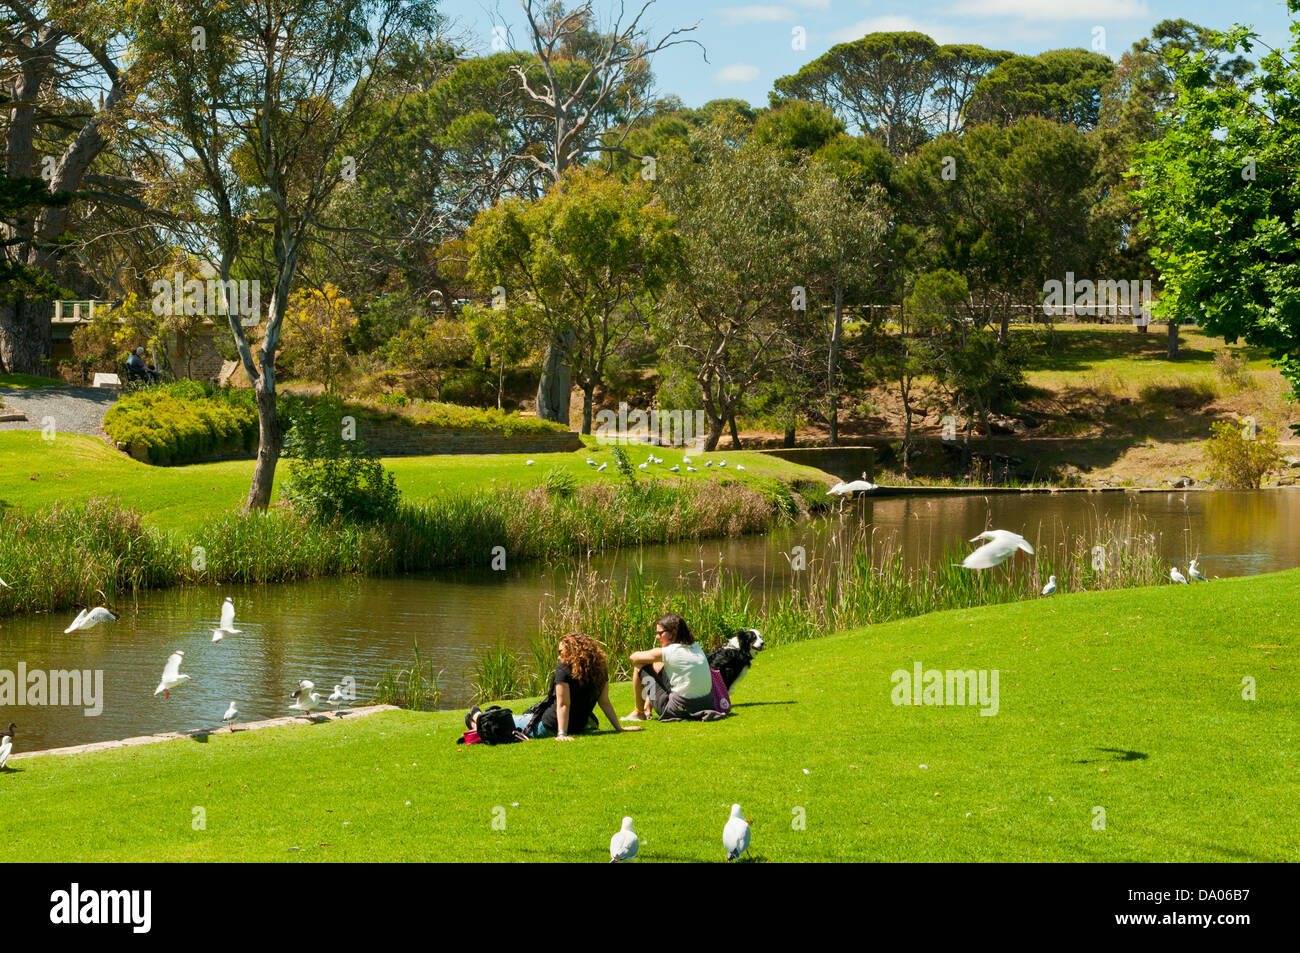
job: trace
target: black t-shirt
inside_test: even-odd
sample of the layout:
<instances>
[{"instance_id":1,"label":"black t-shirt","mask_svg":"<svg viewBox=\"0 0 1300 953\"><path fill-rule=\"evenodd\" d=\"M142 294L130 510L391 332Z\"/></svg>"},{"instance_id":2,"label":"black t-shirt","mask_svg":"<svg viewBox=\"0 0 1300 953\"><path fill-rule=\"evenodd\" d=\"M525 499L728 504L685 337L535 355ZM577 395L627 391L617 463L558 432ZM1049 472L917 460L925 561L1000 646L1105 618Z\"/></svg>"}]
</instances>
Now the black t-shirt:
<instances>
[{"instance_id":1,"label":"black t-shirt","mask_svg":"<svg viewBox=\"0 0 1300 953\"><path fill-rule=\"evenodd\" d=\"M574 678L569 666L564 663L557 663L554 679L556 684L565 684L569 686L570 703L568 721L568 734L578 734L585 730L587 724L600 698L605 683L591 684L579 682ZM558 734L558 701L546 709L542 717L542 722L551 734Z\"/></svg>"}]
</instances>

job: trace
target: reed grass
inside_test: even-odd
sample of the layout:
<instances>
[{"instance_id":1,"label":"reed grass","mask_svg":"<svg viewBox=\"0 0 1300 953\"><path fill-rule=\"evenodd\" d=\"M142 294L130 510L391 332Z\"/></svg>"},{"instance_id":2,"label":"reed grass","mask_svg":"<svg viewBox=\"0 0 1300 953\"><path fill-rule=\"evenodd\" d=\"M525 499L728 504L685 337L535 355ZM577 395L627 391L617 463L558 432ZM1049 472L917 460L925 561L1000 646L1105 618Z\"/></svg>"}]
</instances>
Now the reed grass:
<instances>
[{"instance_id":1,"label":"reed grass","mask_svg":"<svg viewBox=\"0 0 1300 953\"><path fill-rule=\"evenodd\" d=\"M585 555L604 550L762 532L809 509L775 501L771 491L728 480L666 483L651 479L632 487L595 482L560 493L544 486L522 491L500 489L465 492L401 504L394 519L379 522L313 521L283 505L259 514L226 513L182 539L144 527L139 513L100 498L31 512L0 512L0 575L12 588L0 588L0 617L21 612L50 611L90 603L99 591L108 602L127 592L181 584L268 583L345 574L383 575L451 567L489 567L498 546L511 562Z\"/></svg>"},{"instance_id":2,"label":"reed grass","mask_svg":"<svg viewBox=\"0 0 1300 953\"><path fill-rule=\"evenodd\" d=\"M1158 538L1144 518L1133 512L1121 518L1095 518L1091 525L1072 535L1053 525L1038 529L1035 558L978 573L959 566L967 551L945 551L925 566L908 565L895 536L845 520L832 534L827 546L800 573L769 573L754 587L729 570L703 570L680 574L673 586L654 585L635 566L622 585L613 583L585 562L569 578L567 592L542 619L540 630L513 670L503 657L512 651L501 646L490 649L493 671L511 670L511 695L495 694L500 682L475 682L480 699L541 695L545 692L561 635L578 630L600 641L608 658L612 681L631 678L630 652L651 647L654 621L667 611L683 615L706 650L718 646L738 628L759 628L767 645L788 644L835 632L934 612L1037 598L1049 575L1056 575L1060 591L1131 588L1163 582L1167 568L1159 553Z\"/></svg>"},{"instance_id":3,"label":"reed grass","mask_svg":"<svg viewBox=\"0 0 1300 953\"><path fill-rule=\"evenodd\" d=\"M426 711L436 710L441 696L440 683L441 672L435 672L430 662L422 657L415 642L413 662L405 668L389 668L379 680L371 699L371 704L390 704L407 710Z\"/></svg>"}]
</instances>

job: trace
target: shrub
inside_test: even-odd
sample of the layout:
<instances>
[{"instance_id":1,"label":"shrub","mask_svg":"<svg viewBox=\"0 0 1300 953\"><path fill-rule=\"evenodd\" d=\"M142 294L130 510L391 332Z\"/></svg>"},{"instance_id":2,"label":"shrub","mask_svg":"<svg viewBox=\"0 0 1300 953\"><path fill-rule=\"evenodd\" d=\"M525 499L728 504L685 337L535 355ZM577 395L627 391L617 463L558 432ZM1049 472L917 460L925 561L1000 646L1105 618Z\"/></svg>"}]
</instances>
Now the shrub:
<instances>
[{"instance_id":1,"label":"shrub","mask_svg":"<svg viewBox=\"0 0 1300 953\"><path fill-rule=\"evenodd\" d=\"M226 388L220 389L194 381L183 380L174 383L144 388L120 398L104 417L104 430L115 443L139 458L156 465L189 463L215 456L252 454L258 439L257 415L252 392Z\"/></svg>"},{"instance_id":2,"label":"shrub","mask_svg":"<svg viewBox=\"0 0 1300 953\"><path fill-rule=\"evenodd\" d=\"M552 498L566 499L572 497L576 491L577 484L576 477L567 471L557 467L553 467L548 470L544 479L544 485L547 492Z\"/></svg>"},{"instance_id":3,"label":"shrub","mask_svg":"<svg viewBox=\"0 0 1300 953\"><path fill-rule=\"evenodd\" d=\"M1215 352L1213 360L1215 369L1226 384L1237 390L1249 387L1252 381L1247 370L1247 362L1244 356L1235 355L1227 349L1222 349Z\"/></svg>"},{"instance_id":4,"label":"shrub","mask_svg":"<svg viewBox=\"0 0 1300 953\"><path fill-rule=\"evenodd\" d=\"M1206 449L1212 478L1230 488L1241 489L1258 489L1266 475L1280 465L1281 461L1276 433L1265 428L1256 429L1253 422L1248 419L1244 424L1235 424L1225 421L1214 422L1211 427L1211 436L1207 442Z\"/></svg>"},{"instance_id":5,"label":"shrub","mask_svg":"<svg viewBox=\"0 0 1300 953\"><path fill-rule=\"evenodd\" d=\"M336 518L370 521L391 517L396 511L400 495L394 478L360 440L344 432L342 403L327 398L313 401L292 402L285 406L292 425L284 446L284 456L289 462L289 474L282 495L298 510L318 521L327 521Z\"/></svg>"}]
</instances>

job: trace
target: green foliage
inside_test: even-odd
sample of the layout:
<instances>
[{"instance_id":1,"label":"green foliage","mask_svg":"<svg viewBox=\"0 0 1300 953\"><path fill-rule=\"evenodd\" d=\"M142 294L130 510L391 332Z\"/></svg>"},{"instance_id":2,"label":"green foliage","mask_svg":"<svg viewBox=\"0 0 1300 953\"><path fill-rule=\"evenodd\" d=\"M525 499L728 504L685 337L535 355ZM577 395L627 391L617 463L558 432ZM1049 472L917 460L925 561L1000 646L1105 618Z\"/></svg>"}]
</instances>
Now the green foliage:
<instances>
[{"instance_id":1,"label":"green foliage","mask_svg":"<svg viewBox=\"0 0 1300 953\"><path fill-rule=\"evenodd\" d=\"M170 465L188 463L212 457L251 454L259 440L257 414L251 391L216 387L191 380L146 387L121 397L105 415L104 430L114 442L139 458L156 465Z\"/></svg>"},{"instance_id":2,"label":"green foliage","mask_svg":"<svg viewBox=\"0 0 1300 953\"><path fill-rule=\"evenodd\" d=\"M634 491L637 487L637 477L636 470L626 450L621 445L615 445L612 449L617 471L628 487Z\"/></svg>"},{"instance_id":3,"label":"green foliage","mask_svg":"<svg viewBox=\"0 0 1300 953\"><path fill-rule=\"evenodd\" d=\"M1089 130L1096 126L1101 105L1101 93L1112 77L1116 66L1107 55L1082 49L1064 49L1045 52L1036 56L1015 56L1005 60L979 82L971 96L968 108L968 121L1008 125L1030 116L1037 116Z\"/></svg>"},{"instance_id":4,"label":"green foliage","mask_svg":"<svg viewBox=\"0 0 1300 953\"><path fill-rule=\"evenodd\" d=\"M570 472L553 466L546 473L543 484L548 494L554 498L564 499L571 498L577 492L577 478Z\"/></svg>"},{"instance_id":5,"label":"green foliage","mask_svg":"<svg viewBox=\"0 0 1300 953\"><path fill-rule=\"evenodd\" d=\"M1176 71L1176 104L1162 115L1163 136L1145 146L1134 164L1135 195L1144 215L1139 226L1151 242L1151 256L1166 285L1154 309L1159 318L1194 322L1231 344L1239 339L1267 349L1296 394L1300 390L1300 244L1297 240L1300 194L1295 187L1295 170L1300 164L1300 144L1294 120L1300 101L1300 0L1287 0L1292 16L1290 50L1269 52L1259 60L1259 74L1236 84L1220 77L1220 53L1252 50L1254 36L1241 26L1225 33L1215 49L1172 50L1170 59Z\"/></svg>"},{"instance_id":6,"label":"green foliage","mask_svg":"<svg viewBox=\"0 0 1300 953\"><path fill-rule=\"evenodd\" d=\"M1266 428L1256 431L1252 423L1236 424L1226 421L1217 421L1211 425L1211 435L1206 445L1206 453L1212 478L1227 487L1235 489L1258 489L1267 475L1282 464L1276 433Z\"/></svg>"},{"instance_id":7,"label":"green foliage","mask_svg":"<svg viewBox=\"0 0 1300 953\"><path fill-rule=\"evenodd\" d=\"M404 709L418 711L431 711L437 709L441 694L440 685L440 673L434 671L430 662L421 656L418 641L413 646L413 661L409 666L402 668L389 668L379 680L371 700L372 704L390 704Z\"/></svg>"},{"instance_id":8,"label":"green foliage","mask_svg":"<svg viewBox=\"0 0 1300 953\"><path fill-rule=\"evenodd\" d=\"M366 449L364 443L345 431L343 405L335 400L300 401L285 407L293 423L283 448L289 471L282 495L298 510L318 521L328 521L339 517L350 520L372 521L391 517L397 509L400 495L393 475L387 472L377 457Z\"/></svg>"}]
</instances>

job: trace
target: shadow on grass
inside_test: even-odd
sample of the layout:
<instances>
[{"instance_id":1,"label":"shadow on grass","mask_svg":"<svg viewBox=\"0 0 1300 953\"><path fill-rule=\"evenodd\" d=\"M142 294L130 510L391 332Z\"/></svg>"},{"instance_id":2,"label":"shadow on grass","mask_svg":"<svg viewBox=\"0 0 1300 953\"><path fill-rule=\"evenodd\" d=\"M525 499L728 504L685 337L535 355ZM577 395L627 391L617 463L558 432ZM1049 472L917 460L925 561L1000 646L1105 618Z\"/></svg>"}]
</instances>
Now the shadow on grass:
<instances>
[{"instance_id":1,"label":"shadow on grass","mask_svg":"<svg viewBox=\"0 0 1300 953\"><path fill-rule=\"evenodd\" d=\"M1089 764L1116 761L1124 762L1145 760L1149 757L1146 753L1133 750L1100 747L1093 750L1112 754L1113 757L1079 760L1072 763L1079 764Z\"/></svg>"},{"instance_id":2,"label":"shadow on grass","mask_svg":"<svg viewBox=\"0 0 1300 953\"><path fill-rule=\"evenodd\" d=\"M798 702L794 700L787 700L785 701L764 701L760 702L732 703L732 708L741 708L769 706L775 705L780 706L798 705Z\"/></svg>"}]
</instances>

